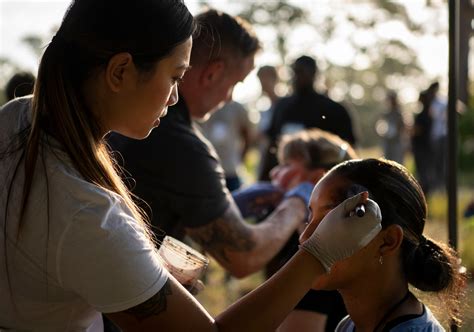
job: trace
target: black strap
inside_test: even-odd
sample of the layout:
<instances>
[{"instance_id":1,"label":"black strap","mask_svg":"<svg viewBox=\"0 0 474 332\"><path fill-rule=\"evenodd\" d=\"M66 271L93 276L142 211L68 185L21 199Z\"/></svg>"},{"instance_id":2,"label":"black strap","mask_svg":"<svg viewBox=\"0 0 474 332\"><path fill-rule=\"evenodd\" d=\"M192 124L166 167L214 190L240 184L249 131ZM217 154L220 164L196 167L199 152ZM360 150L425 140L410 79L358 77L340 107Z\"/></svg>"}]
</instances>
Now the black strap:
<instances>
[{"instance_id":1,"label":"black strap","mask_svg":"<svg viewBox=\"0 0 474 332\"><path fill-rule=\"evenodd\" d=\"M423 305L423 309L421 314L409 314L402 316L396 318L386 323L382 331L383 332L388 332L393 328L404 322L422 317L425 313L425 308Z\"/></svg>"},{"instance_id":2,"label":"black strap","mask_svg":"<svg viewBox=\"0 0 474 332\"><path fill-rule=\"evenodd\" d=\"M397 309L409 298L410 294L410 293L408 290L407 292L402 299L393 305L385 314L379 322L374 329L374 332L376 332L389 316Z\"/></svg>"}]
</instances>

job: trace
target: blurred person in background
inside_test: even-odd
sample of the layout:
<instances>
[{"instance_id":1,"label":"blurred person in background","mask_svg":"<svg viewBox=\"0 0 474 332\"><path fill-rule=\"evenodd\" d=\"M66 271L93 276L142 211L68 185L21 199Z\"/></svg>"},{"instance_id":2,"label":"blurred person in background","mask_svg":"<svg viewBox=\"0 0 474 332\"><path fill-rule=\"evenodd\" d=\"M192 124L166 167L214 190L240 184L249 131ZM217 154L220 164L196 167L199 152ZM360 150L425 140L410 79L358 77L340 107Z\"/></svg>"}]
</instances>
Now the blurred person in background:
<instances>
[{"instance_id":1,"label":"blurred person in background","mask_svg":"<svg viewBox=\"0 0 474 332\"><path fill-rule=\"evenodd\" d=\"M262 95L268 98L270 102L270 106L266 111L261 112L260 127L261 131L267 130L270 125L273 113L273 109L276 103L280 98L276 92L276 86L279 80L277 71L275 67L267 65L259 68L257 72L257 76L261 85Z\"/></svg>"},{"instance_id":2,"label":"blurred person in background","mask_svg":"<svg viewBox=\"0 0 474 332\"><path fill-rule=\"evenodd\" d=\"M248 110L241 104L232 100L215 112L204 122L200 123L203 133L212 144L218 155L225 174L226 185L230 192L240 188L243 182L239 174L244 163L246 154L253 143L255 139L255 126L250 120Z\"/></svg>"},{"instance_id":3,"label":"blurred person in background","mask_svg":"<svg viewBox=\"0 0 474 332\"><path fill-rule=\"evenodd\" d=\"M432 124L430 136L432 145L434 154L434 170L435 174L434 183L434 189L439 190L444 190L446 183L446 172L447 138L447 101L439 95L439 82L433 82L428 89L432 94L432 100L430 106L430 113L432 120Z\"/></svg>"},{"instance_id":4,"label":"blurred person in background","mask_svg":"<svg viewBox=\"0 0 474 332\"><path fill-rule=\"evenodd\" d=\"M267 170L268 166L265 164L271 160L266 155L271 152L269 148L270 142L270 138L267 133L273 118L275 105L280 98L276 92L276 86L279 80L277 69L273 66L266 65L259 68L257 74L261 87L262 95L268 98L270 102L270 105L267 109L260 112L261 117L258 126L258 135L260 158L259 165L257 171L257 177L261 180L263 170Z\"/></svg>"},{"instance_id":5,"label":"blurred person in background","mask_svg":"<svg viewBox=\"0 0 474 332\"><path fill-rule=\"evenodd\" d=\"M434 94L432 90L428 89L421 92L420 91L419 100L421 111L415 115L411 138L411 145L415 163L416 171L416 176L424 192L424 194L428 196L434 188L435 176L435 165L434 150L435 148L432 144L431 136L432 124L433 123L430 108Z\"/></svg>"},{"instance_id":6,"label":"blurred person in background","mask_svg":"<svg viewBox=\"0 0 474 332\"><path fill-rule=\"evenodd\" d=\"M15 98L16 98L32 94L33 92L35 81L35 77L32 73L28 72L18 72L11 77L8 81L5 86L5 94L7 102Z\"/></svg>"},{"instance_id":7,"label":"blurred person in background","mask_svg":"<svg viewBox=\"0 0 474 332\"><path fill-rule=\"evenodd\" d=\"M350 115L345 107L320 93L315 91L314 84L318 70L316 61L311 57L305 55L296 59L292 66L293 72L293 94L287 97L281 98L275 106L272 121L267 133L270 139L269 153L266 154L266 159L262 161L265 165L262 169L259 179L263 181L269 181L269 172L273 167L277 165L276 148L279 139L281 135L292 133L305 128L319 128L330 132L337 135L351 144L354 145L356 141Z\"/></svg>"},{"instance_id":8,"label":"blurred person in background","mask_svg":"<svg viewBox=\"0 0 474 332\"><path fill-rule=\"evenodd\" d=\"M386 159L395 161L401 164L404 164L404 156L407 146L407 130L396 92L390 91L387 95L386 101L388 106L388 111L383 113L381 120L377 121L376 126L376 130L383 140L383 146L384 156Z\"/></svg>"}]
</instances>

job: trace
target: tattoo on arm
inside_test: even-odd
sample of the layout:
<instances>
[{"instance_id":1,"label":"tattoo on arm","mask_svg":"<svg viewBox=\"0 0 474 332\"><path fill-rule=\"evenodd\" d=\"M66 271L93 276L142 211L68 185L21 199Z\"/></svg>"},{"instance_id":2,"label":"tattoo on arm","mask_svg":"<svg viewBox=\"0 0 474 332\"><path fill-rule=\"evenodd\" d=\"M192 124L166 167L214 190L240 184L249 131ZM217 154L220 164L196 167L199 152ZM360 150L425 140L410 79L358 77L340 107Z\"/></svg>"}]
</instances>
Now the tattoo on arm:
<instances>
[{"instance_id":1,"label":"tattoo on arm","mask_svg":"<svg viewBox=\"0 0 474 332\"><path fill-rule=\"evenodd\" d=\"M140 304L125 311L129 314L133 315L136 319L141 320L154 315L158 315L163 312L167 310L167 296L172 294L170 281L168 280L160 290L152 297L146 301Z\"/></svg>"},{"instance_id":2,"label":"tattoo on arm","mask_svg":"<svg viewBox=\"0 0 474 332\"><path fill-rule=\"evenodd\" d=\"M186 230L193 240L199 243L217 259L229 262L226 252L227 250L233 251L244 252L252 250L255 246L255 242L252 238L252 233L248 226L242 221L242 219L232 206L226 210L223 216L204 226L196 228L187 228Z\"/></svg>"}]
</instances>

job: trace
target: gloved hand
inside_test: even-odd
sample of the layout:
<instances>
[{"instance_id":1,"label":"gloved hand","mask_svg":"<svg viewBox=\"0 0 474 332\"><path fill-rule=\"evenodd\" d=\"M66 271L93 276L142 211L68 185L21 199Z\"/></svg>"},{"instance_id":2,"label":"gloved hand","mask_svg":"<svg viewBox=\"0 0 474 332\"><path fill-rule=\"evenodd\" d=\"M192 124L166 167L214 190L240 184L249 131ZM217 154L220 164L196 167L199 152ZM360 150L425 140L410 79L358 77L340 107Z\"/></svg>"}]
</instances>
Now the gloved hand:
<instances>
[{"instance_id":1,"label":"gloved hand","mask_svg":"<svg viewBox=\"0 0 474 332\"><path fill-rule=\"evenodd\" d=\"M257 221L263 218L276 208L283 198L283 191L275 186L268 182L261 182L240 190L233 191L232 195L243 217L246 218L252 217L257 219Z\"/></svg>"},{"instance_id":2,"label":"gloved hand","mask_svg":"<svg viewBox=\"0 0 474 332\"><path fill-rule=\"evenodd\" d=\"M314 184L310 182L303 182L291 189L285 193L284 198L297 197L301 198L305 204L306 207L309 206L309 202L314 186Z\"/></svg>"},{"instance_id":3,"label":"gloved hand","mask_svg":"<svg viewBox=\"0 0 474 332\"><path fill-rule=\"evenodd\" d=\"M310 236L301 246L305 250L315 256L321 263L328 272L333 264L337 261L347 258L360 249L365 246L379 233L382 228L381 223L382 218L380 208L376 202L367 198L367 192L364 192L347 199L332 210L325 216ZM354 213L350 213L360 204L365 204L365 214L361 217ZM308 229L312 229L309 224Z\"/></svg>"}]
</instances>

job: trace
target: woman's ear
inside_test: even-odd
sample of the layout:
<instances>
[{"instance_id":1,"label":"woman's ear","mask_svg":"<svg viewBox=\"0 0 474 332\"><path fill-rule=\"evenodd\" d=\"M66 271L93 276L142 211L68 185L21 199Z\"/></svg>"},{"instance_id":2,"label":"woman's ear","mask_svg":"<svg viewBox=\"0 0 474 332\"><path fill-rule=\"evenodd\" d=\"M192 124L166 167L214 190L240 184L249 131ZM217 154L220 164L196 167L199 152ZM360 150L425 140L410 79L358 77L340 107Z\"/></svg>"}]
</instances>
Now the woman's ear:
<instances>
[{"instance_id":1,"label":"woman's ear","mask_svg":"<svg viewBox=\"0 0 474 332\"><path fill-rule=\"evenodd\" d=\"M129 76L131 70L134 69L134 65L132 57L130 53L124 53L126 52L116 54L110 59L107 65L105 72L105 80L107 85L111 91L116 92L120 91L123 87L127 77Z\"/></svg>"},{"instance_id":2,"label":"woman's ear","mask_svg":"<svg viewBox=\"0 0 474 332\"><path fill-rule=\"evenodd\" d=\"M394 224L385 228L381 233L382 238L382 242L379 249L381 256L389 255L393 254L398 251L403 241L404 236L404 232L401 226Z\"/></svg>"}]
</instances>

